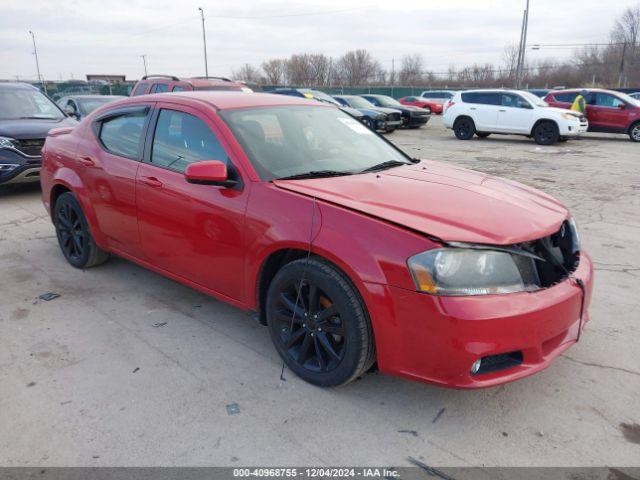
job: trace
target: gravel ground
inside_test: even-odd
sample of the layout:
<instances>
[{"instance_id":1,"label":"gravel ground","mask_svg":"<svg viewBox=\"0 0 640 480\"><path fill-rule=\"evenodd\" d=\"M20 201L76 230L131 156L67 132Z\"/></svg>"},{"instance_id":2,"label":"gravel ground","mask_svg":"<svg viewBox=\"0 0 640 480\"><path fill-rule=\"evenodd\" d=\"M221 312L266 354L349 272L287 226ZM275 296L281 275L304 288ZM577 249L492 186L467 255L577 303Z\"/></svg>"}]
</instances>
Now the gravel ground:
<instances>
[{"instance_id":1,"label":"gravel ground","mask_svg":"<svg viewBox=\"0 0 640 480\"><path fill-rule=\"evenodd\" d=\"M496 388L476 391L447 390L372 373L344 388L324 390L308 385L285 370L286 381L280 381L281 363L266 330L240 311L118 258L87 272L70 268L59 252L52 226L41 204L37 187L0 189L0 466L322 465L407 465L409 455L436 466L581 466L604 465L640 466L640 372L638 279L640 271L640 146L621 136L593 135L553 147L539 147L527 138L494 136L460 142L435 117L425 129L395 132L388 138L413 154L521 181L554 195L570 207L580 228L583 246L593 255L597 271L589 326L581 341L546 370L532 377ZM44 292L56 292L62 296L48 302L37 298Z\"/></svg>"}]
</instances>

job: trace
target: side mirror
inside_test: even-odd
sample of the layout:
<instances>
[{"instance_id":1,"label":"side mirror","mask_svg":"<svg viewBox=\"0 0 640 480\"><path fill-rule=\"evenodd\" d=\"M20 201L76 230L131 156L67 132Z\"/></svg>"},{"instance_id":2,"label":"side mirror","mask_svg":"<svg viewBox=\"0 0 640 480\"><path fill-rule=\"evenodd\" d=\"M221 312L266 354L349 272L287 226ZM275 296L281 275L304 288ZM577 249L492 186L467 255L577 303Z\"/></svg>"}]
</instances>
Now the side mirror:
<instances>
[{"instance_id":1,"label":"side mirror","mask_svg":"<svg viewBox=\"0 0 640 480\"><path fill-rule=\"evenodd\" d=\"M621 110L624 110L626 108L626 104L622 103L619 106L618 104L618 108Z\"/></svg>"},{"instance_id":2,"label":"side mirror","mask_svg":"<svg viewBox=\"0 0 640 480\"><path fill-rule=\"evenodd\" d=\"M236 181L228 179L228 174L226 164L221 161L215 160L208 160L206 161L201 161L189 164L184 173L184 177L188 183L204 185L210 185L226 187L232 187L236 185Z\"/></svg>"}]
</instances>

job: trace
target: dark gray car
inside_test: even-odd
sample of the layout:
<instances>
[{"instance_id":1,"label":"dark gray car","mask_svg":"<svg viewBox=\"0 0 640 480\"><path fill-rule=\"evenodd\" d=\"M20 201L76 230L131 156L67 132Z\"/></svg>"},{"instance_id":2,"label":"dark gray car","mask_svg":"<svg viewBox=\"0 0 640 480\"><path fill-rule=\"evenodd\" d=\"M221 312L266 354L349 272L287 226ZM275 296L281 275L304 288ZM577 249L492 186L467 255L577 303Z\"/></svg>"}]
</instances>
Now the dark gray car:
<instances>
[{"instance_id":1,"label":"dark gray car","mask_svg":"<svg viewBox=\"0 0 640 480\"><path fill-rule=\"evenodd\" d=\"M39 181L39 175L41 164L41 148L50 129L77 125L76 121L66 116L62 110L49 98L32 85L24 83L0 83L0 184L13 183L23 183Z\"/></svg>"},{"instance_id":2,"label":"dark gray car","mask_svg":"<svg viewBox=\"0 0 640 480\"><path fill-rule=\"evenodd\" d=\"M58 106L69 116L78 120L79 121L94 110L108 103L129 97L116 95L71 95L60 98L57 102Z\"/></svg>"}]
</instances>

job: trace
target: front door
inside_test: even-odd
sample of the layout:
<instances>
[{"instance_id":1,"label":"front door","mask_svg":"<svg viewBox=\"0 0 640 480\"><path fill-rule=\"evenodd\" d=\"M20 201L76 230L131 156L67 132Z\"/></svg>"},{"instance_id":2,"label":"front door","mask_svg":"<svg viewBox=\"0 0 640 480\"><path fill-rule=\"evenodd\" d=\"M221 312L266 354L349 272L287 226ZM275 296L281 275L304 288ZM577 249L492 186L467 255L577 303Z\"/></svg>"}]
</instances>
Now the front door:
<instances>
[{"instance_id":1,"label":"front door","mask_svg":"<svg viewBox=\"0 0 640 480\"><path fill-rule=\"evenodd\" d=\"M532 106L523 98L516 94L508 93L501 93L501 106L498 111L496 131L506 133L531 133L533 111Z\"/></svg>"},{"instance_id":2,"label":"front door","mask_svg":"<svg viewBox=\"0 0 640 480\"><path fill-rule=\"evenodd\" d=\"M159 104L152 122L153 136L148 139L144 162L137 173L137 202L139 229L143 248L149 262L162 269L236 300L244 301L243 281L244 277L244 219L249 187L245 185L237 189L187 183L183 174L188 164L204 160L219 160L227 163L229 169L235 168L220 141L213 123L206 115L188 107Z\"/></svg>"}]
</instances>

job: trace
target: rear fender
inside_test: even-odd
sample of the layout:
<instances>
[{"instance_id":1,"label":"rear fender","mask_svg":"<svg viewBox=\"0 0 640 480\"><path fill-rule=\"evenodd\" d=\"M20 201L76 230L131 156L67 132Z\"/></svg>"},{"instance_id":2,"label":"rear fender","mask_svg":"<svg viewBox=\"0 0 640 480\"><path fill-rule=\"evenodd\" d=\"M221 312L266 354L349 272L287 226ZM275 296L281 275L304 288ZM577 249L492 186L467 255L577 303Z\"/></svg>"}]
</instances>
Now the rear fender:
<instances>
[{"instance_id":1,"label":"rear fender","mask_svg":"<svg viewBox=\"0 0 640 480\"><path fill-rule=\"evenodd\" d=\"M73 193L79 202L89 225L90 232L97 245L103 249L107 249L108 245L107 239L102 233L99 227L99 223L94 209L91 203L88 191L80 178L75 171L67 167L62 167L57 170L52 180L52 186L51 190L52 194L57 185L62 185ZM53 217L54 204L50 209Z\"/></svg>"}]
</instances>

